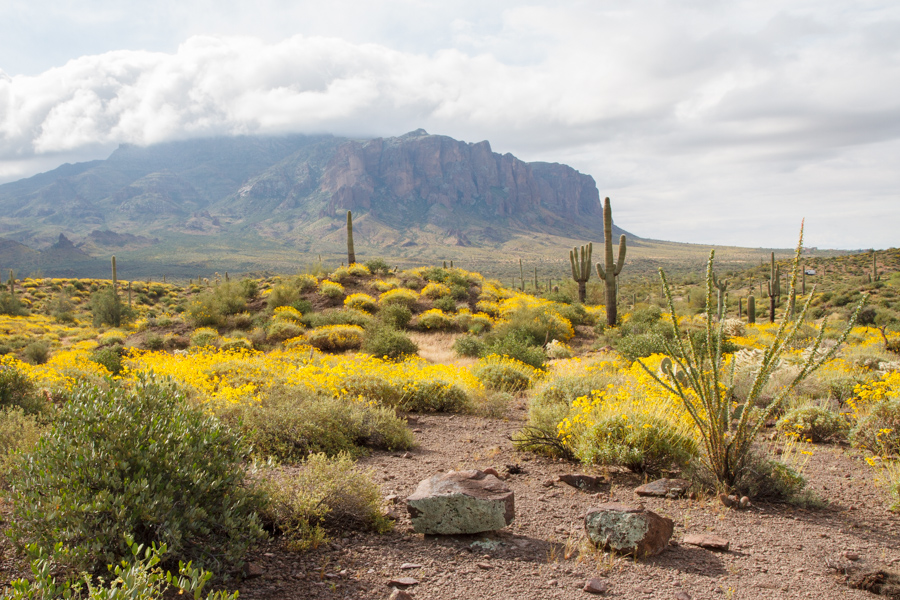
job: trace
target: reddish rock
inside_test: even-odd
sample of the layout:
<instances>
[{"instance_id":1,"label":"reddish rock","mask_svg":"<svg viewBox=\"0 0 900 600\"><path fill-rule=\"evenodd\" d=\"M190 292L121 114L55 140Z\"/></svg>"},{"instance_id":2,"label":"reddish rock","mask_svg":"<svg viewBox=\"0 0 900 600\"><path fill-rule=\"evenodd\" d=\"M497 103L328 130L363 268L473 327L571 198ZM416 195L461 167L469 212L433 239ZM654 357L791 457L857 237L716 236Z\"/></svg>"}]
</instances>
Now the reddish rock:
<instances>
[{"instance_id":1,"label":"reddish rock","mask_svg":"<svg viewBox=\"0 0 900 600\"><path fill-rule=\"evenodd\" d=\"M729 547L729 541L717 536L701 534L686 534L683 539L684 544L699 546L707 549L727 551Z\"/></svg>"},{"instance_id":2,"label":"reddish rock","mask_svg":"<svg viewBox=\"0 0 900 600\"><path fill-rule=\"evenodd\" d=\"M621 554L628 554L640 557L659 554L666 548L674 530L674 524L672 520L658 515L651 511L646 510L643 506L637 507L614 503L606 503L589 510L585 517L585 529L589 539L596 545Z\"/></svg>"},{"instance_id":3,"label":"reddish rock","mask_svg":"<svg viewBox=\"0 0 900 600\"><path fill-rule=\"evenodd\" d=\"M687 492L690 486L690 482L683 479L670 479L662 478L635 488L635 494L642 496L676 498L683 497Z\"/></svg>"},{"instance_id":4,"label":"reddish rock","mask_svg":"<svg viewBox=\"0 0 900 600\"><path fill-rule=\"evenodd\" d=\"M401 577L397 578L392 578L388 583L389 586L398 586L407 587L416 585L419 583L418 580L411 577Z\"/></svg>"},{"instance_id":5,"label":"reddish rock","mask_svg":"<svg viewBox=\"0 0 900 600\"><path fill-rule=\"evenodd\" d=\"M595 493L605 491L609 486L608 480L602 477L598 477L579 474L566 474L558 476L557 481L561 482L588 493Z\"/></svg>"},{"instance_id":6,"label":"reddish rock","mask_svg":"<svg viewBox=\"0 0 900 600\"><path fill-rule=\"evenodd\" d=\"M679 591L679 592L675 594L675 600L692 600L691 596L686 592L684 591Z\"/></svg>"},{"instance_id":7,"label":"reddish rock","mask_svg":"<svg viewBox=\"0 0 900 600\"><path fill-rule=\"evenodd\" d=\"M609 589L609 584L605 580L597 578L593 578L588 580L582 590L591 594L605 594Z\"/></svg>"}]
</instances>

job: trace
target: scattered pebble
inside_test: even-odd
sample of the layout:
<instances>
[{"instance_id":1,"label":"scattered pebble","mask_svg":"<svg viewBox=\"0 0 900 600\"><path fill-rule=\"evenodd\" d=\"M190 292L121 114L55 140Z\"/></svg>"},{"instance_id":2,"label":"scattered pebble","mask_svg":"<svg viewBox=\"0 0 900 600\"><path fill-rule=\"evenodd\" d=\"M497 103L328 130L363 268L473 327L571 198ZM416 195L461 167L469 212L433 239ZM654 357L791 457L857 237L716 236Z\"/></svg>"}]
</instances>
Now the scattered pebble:
<instances>
[{"instance_id":1,"label":"scattered pebble","mask_svg":"<svg viewBox=\"0 0 900 600\"><path fill-rule=\"evenodd\" d=\"M586 582L582 590L591 594L605 594L609 589L609 584L604 580L597 578L592 578Z\"/></svg>"}]
</instances>

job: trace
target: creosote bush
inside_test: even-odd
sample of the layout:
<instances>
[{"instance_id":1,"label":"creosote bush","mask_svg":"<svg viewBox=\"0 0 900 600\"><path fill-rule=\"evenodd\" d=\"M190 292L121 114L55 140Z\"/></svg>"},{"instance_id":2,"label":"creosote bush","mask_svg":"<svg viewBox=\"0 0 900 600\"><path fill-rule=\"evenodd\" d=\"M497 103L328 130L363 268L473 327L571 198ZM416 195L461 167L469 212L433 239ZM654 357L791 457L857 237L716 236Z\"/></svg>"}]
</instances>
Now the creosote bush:
<instances>
[{"instance_id":1,"label":"creosote bush","mask_svg":"<svg viewBox=\"0 0 900 600\"><path fill-rule=\"evenodd\" d=\"M634 412L630 416L618 415L608 417L593 424L581 439L581 446L574 452L584 463L612 466L622 466L634 472L656 474L673 468L680 469L686 468L697 453L696 442L678 430L666 420L655 416Z\"/></svg>"},{"instance_id":2,"label":"creosote bush","mask_svg":"<svg viewBox=\"0 0 900 600\"><path fill-rule=\"evenodd\" d=\"M538 369L512 358L492 355L481 359L472 368L472 372L487 388L508 392L518 392L529 388L542 377L543 373Z\"/></svg>"},{"instance_id":3,"label":"creosote bush","mask_svg":"<svg viewBox=\"0 0 900 600\"><path fill-rule=\"evenodd\" d=\"M849 427L847 420L839 414L820 406L810 405L789 409L777 424L778 430L784 434L815 443L840 441L847 438Z\"/></svg>"},{"instance_id":4,"label":"creosote bush","mask_svg":"<svg viewBox=\"0 0 900 600\"><path fill-rule=\"evenodd\" d=\"M412 341L406 333L388 326L383 325L374 327L367 331L362 346L362 350L377 357L387 358L393 360L399 360L409 356L417 355L418 347L416 343Z\"/></svg>"},{"instance_id":5,"label":"creosote bush","mask_svg":"<svg viewBox=\"0 0 900 600\"><path fill-rule=\"evenodd\" d=\"M90 387L78 388L61 410L50 431L45 434L14 475L11 483L15 517L9 534L19 547L33 543L50 549L59 541L72 551L70 559L74 566L96 572L131 555L124 535L132 535L139 544L167 543L167 561L188 560L217 569L239 563L248 545L264 536L256 516L261 498L244 485L245 474L243 464L249 450L242 437L231 432L216 419L188 405L173 383L140 377L131 390L115 385L104 391Z\"/></svg>"},{"instance_id":6,"label":"creosote bush","mask_svg":"<svg viewBox=\"0 0 900 600\"><path fill-rule=\"evenodd\" d=\"M327 325L310 330L306 332L306 338L309 344L315 348L325 351L339 352L349 350L358 349L361 347L364 334L364 330L360 327L355 325Z\"/></svg>"}]
</instances>

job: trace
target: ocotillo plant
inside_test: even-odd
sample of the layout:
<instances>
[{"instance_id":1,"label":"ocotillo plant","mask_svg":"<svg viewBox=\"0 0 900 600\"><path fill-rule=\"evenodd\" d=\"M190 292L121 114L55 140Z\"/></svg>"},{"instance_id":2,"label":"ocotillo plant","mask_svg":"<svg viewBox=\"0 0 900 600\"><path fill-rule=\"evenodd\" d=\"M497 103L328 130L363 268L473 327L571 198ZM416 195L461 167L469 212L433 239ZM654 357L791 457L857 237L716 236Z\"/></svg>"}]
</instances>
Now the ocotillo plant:
<instances>
[{"instance_id":1,"label":"ocotillo plant","mask_svg":"<svg viewBox=\"0 0 900 600\"><path fill-rule=\"evenodd\" d=\"M756 320L756 314L755 299L752 294L748 296L747 303L747 310L748 324L755 324Z\"/></svg>"},{"instance_id":2,"label":"ocotillo plant","mask_svg":"<svg viewBox=\"0 0 900 600\"><path fill-rule=\"evenodd\" d=\"M117 276L116 259L114 255L111 258L112 280L113 289L117 291Z\"/></svg>"},{"instance_id":3,"label":"ocotillo plant","mask_svg":"<svg viewBox=\"0 0 900 600\"><path fill-rule=\"evenodd\" d=\"M607 326L615 326L617 319L616 301L617 279L623 267L626 253L626 237L623 233L620 237L617 263L613 261L612 236L612 220L610 200L607 196L604 201L604 211L605 263L605 270L598 262L596 266L599 278L605 282Z\"/></svg>"},{"instance_id":4,"label":"ocotillo plant","mask_svg":"<svg viewBox=\"0 0 900 600\"><path fill-rule=\"evenodd\" d=\"M719 281L715 273L713 273L713 284L717 291L717 317L720 321L724 315L726 296L726 292L728 284L728 280Z\"/></svg>"},{"instance_id":5,"label":"ocotillo plant","mask_svg":"<svg viewBox=\"0 0 900 600\"><path fill-rule=\"evenodd\" d=\"M768 292L770 303L770 312L769 317L770 323L775 323L775 311L777 299L780 295L781 290L780 283L780 269L775 265L774 252L771 252L771 265L770 278L768 284Z\"/></svg>"},{"instance_id":6,"label":"ocotillo plant","mask_svg":"<svg viewBox=\"0 0 900 600\"><path fill-rule=\"evenodd\" d=\"M591 270L592 242L580 247L580 258L579 255L579 248L574 248L570 252L570 260L573 278L578 284L579 302L584 303L586 296L586 282L590 279Z\"/></svg>"},{"instance_id":7,"label":"ocotillo plant","mask_svg":"<svg viewBox=\"0 0 900 600\"><path fill-rule=\"evenodd\" d=\"M356 261L353 239L352 220L351 210L347 210L347 237L348 259L348 265L353 265Z\"/></svg>"}]
</instances>

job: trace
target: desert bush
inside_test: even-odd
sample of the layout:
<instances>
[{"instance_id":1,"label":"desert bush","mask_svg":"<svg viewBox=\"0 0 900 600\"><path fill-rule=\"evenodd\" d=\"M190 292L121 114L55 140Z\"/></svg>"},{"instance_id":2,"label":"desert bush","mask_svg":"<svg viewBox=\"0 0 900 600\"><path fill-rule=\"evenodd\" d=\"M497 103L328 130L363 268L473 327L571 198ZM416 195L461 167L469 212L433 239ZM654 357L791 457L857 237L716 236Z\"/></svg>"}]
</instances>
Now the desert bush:
<instances>
[{"instance_id":1,"label":"desert bush","mask_svg":"<svg viewBox=\"0 0 900 600\"><path fill-rule=\"evenodd\" d=\"M9 359L2 359L0 363L0 408L20 408L28 415L35 415L45 413L49 408L47 400L40 394L31 379L15 365L15 361L9 362Z\"/></svg>"},{"instance_id":2,"label":"desert bush","mask_svg":"<svg viewBox=\"0 0 900 600\"><path fill-rule=\"evenodd\" d=\"M219 333L214 329L206 327L195 329L190 337L191 345L199 347L216 346L219 339Z\"/></svg>"},{"instance_id":3,"label":"desert bush","mask_svg":"<svg viewBox=\"0 0 900 600\"><path fill-rule=\"evenodd\" d=\"M119 375L123 369L122 358L125 349L121 346L106 346L97 349L91 354L90 359L94 362L104 367L114 376Z\"/></svg>"},{"instance_id":4,"label":"desert bush","mask_svg":"<svg viewBox=\"0 0 900 600\"><path fill-rule=\"evenodd\" d=\"M846 419L839 414L820 406L810 405L790 409L777 423L778 430L785 435L796 436L800 439L815 443L836 441L846 439L849 429L849 425Z\"/></svg>"},{"instance_id":5,"label":"desert bush","mask_svg":"<svg viewBox=\"0 0 900 600\"><path fill-rule=\"evenodd\" d=\"M0 314L3 314L11 316L24 316L28 314L28 311L15 294L11 294L8 292L0 292Z\"/></svg>"},{"instance_id":6,"label":"desert bush","mask_svg":"<svg viewBox=\"0 0 900 600\"><path fill-rule=\"evenodd\" d=\"M371 284L374 289L381 293L394 289L398 287L398 280L394 279L391 279L387 281L381 280L376 280L373 282Z\"/></svg>"},{"instance_id":7,"label":"desert bush","mask_svg":"<svg viewBox=\"0 0 900 600\"><path fill-rule=\"evenodd\" d=\"M509 392L518 392L529 388L542 377L542 372L527 364L512 358L495 355L490 355L478 361L472 368L472 373L487 387L491 389Z\"/></svg>"},{"instance_id":8,"label":"desert bush","mask_svg":"<svg viewBox=\"0 0 900 600\"><path fill-rule=\"evenodd\" d=\"M725 319L723 326L723 331L727 337L736 337L743 336L745 332L745 325L741 319L733 318Z\"/></svg>"},{"instance_id":9,"label":"desert bush","mask_svg":"<svg viewBox=\"0 0 900 600\"><path fill-rule=\"evenodd\" d=\"M114 288L108 287L91 294L90 299L90 305L94 326L97 327L104 325L109 325L114 327L118 327L133 320L135 313L132 308L122 303Z\"/></svg>"},{"instance_id":10,"label":"desert bush","mask_svg":"<svg viewBox=\"0 0 900 600\"><path fill-rule=\"evenodd\" d=\"M140 377L132 390L112 385L105 392L88 386L75 390L55 421L14 475L11 483L15 518L9 534L18 545L33 543L48 549L60 541L72 550L71 560L77 566L94 572L131 554L123 535L131 534L140 545L167 543L169 560L193 560L198 564L218 567L236 564L250 544L264 535L255 516L260 499L244 485L245 474L242 463L249 451L244 441L202 410L189 407L174 384Z\"/></svg>"},{"instance_id":11,"label":"desert bush","mask_svg":"<svg viewBox=\"0 0 900 600\"><path fill-rule=\"evenodd\" d=\"M343 309L327 309L323 311L305 315L303 319L304 324L311 328L315 328L333 325L354 325L365 329L371 326L373 322L373 317L367 313L359 310L348 308Z\"/></svg>"},{"instance_id":12,"label":"desert bush","mask_svg":"<svg viewBox=\"0 0 900 600\"><path fill-rule=\"evenodd\" d=\"M292 306L281 306L274 309L273 314L273 319L276 320L297 323L301 323L303 315L302 312Z\"/></svg>"},{"instance_id":13,"label":"desert bush","mask_svg":"<svg viewBox=\"0 0 900 600\"><path fill-rule=\"evenodd\" d=\"M300 292L296 286L282 283L272 287L266 299L267 307L271 310L284 306L289 306L300 299Z\"/></svg>"},{"instance_id":14,"label":"desert bush","mask_svg":"<svg viewBox=\"0 0 900 600\"><path fill-rule=\"evenodd\" d=\"M573 337L574 331L570 322L550 307L544 306L525 306L505 315L505 320L497 324L494 330L499 337L508 336L514 332L530 345L541 346L553 339L565 342Z\"/></svg>"},{"instance_id":15,"label":"desert bush","mask_svg":"<svg viewBox=\"0 0 900 600\"><path fill-rule=\"evenodd\" d=\"M628 415L613 415L594 423L581 438L575 453L584 463L611 466L622 466L634 472L656 474L674 467L681 469L686 467L697 454L697 444L693 439L677 429L672 423L659 417L635 411Z\"/></svg>"},{"instance_id":16,"label":"desert bush","mask_svg":"<svg viewBox=\"0 0 900 600\"><path fill-rule=\"evenodd\" d=\"M439 309L435 308L426 311L419 316L417 322L418 328L427 331L438 331L454 329L455 325L453 318Z\"/></svg>"},{"instance_id":17,"label":"desert bush","mask_svg":"<svg viewBox=\"0 0 900 600\"><path fill-rule=\"evenodd\" d=\"M372 273L366 265L362 263L354 263L349 265L347 269L350 275L356 277L363 277L370 276Z\"/></svg>"},{"instance_id":18,"label":"desert bush","mask_svg":"<svg viewBox=\"0 0 900 600\"><path fill-rule=\"evenodd\" d=\"M23 350L23 354L26 359L33 364L39 365L46 363L49 357L50 349L49 345L46 341L40 340L28 344Z\"/></svg>"},{"instance_id":19,"label":"desert bush","mask_svg":"<svg viewBox=\"0 0 900 600\"><path fill-rule=\"evenodd\" d=\"M162 350L165 346L165 339L161 336L155 333L149 333L145 338L143 345L145 349L154 350Z\"/></svg>"},{"instance_id":20,"label":"desert bush","mask_svg":"<svg viewBox=\"0 0 900 600\"><path fill-rule=\"evenodd\" d=\"M374 297L364 293L358 293L347 296L344 300L344 305L348 308L363 311L370 313L375 312L378 306Z\"/></svg>"},{"instance_id":21,"label":"desert bush","mask_svg":"<svg viewBox=\"0 0 900 600\"><path fill-rule=\"evenodd\" d=\"M384 325L369 329L363 341L362 350L377 357L381 357L396 360L409 356L416 355L418 351L418 347L405 332Z\"/></svg>"},{"instance_id":22,"label":"desert bush","mask_svg":"<svg viewBox=\"0 0 900 600\"><path fill-rule=\"evenodd\" d=\"M387 306L399 304L411 309L418 299L418 294L413 290L402 288L397 288L386 291L379 296L379 304L382 306Z\"/></svg>"},{"instance_id":23,"label":"desert bush","mask_svg":"<svg viewBox=\"0 0 900 600\"><path fill-rule=\"evenodd\" d=\"M554 339L546 346L545 351L549 359L563 359L572 358L573 354L570 348L565 344Z\"/></svg>"},{"instance_id":24,"label":"desert bush","mask_svg":"<svg viewBox=\"0 0 900 600\"><path fill-rule=\"evenodd\" d=\"M455 340L453 346L454 351L458 356L473 357L479 357L485 352L486 346L483 340L473 335L463 335Z\"/></svg>"},{"instance_id":25,"label":"desert bush","mask_svg":"<svg viewBox=\"0 0 900 600\"><path fill-rule=\"evenodd\" d=\"M490 338L486 340L486 347L481 356L493 355L506 356L536 368L542 368L546 360L546 354L542 348L530 344L530 338L525 334L519 331L508 331L504 336L497 332L492 333Z\"/></svg>"},{"instance_id":26,"label":"desert bush","mask_svg":"<svg viewBox=\"0 0 900 600\"><path fill-rule=\"evenodd\" d=\"M441 283L433 282L428 284L422 289L421 294L423 296L435 300L442 297L449 296L451 292L450 287Z\"/></svg>"},{"instance_id":27,"label":"desert bush","mask_svg":"<svg viewBox=\"0 0 900 600\"><path fill-rule=\"evenodd\" d=\"M406 328L412 318L412 313L408 307L401 304L389 304L382 307L378 315L379 320L385 324L396 329L401 330Z\"/></svg>"},{"instance_id":28,"label":"desert bush","mask_svg":"<svg viewBox=\"0 0 900 600\"><path fill-rule=\"evenodd\" d=\"M377 275L385 275L389 274L391 269L388 263L383 258L377 258L366 261L363 264L369 269L370 273Z\"/></svg>"},{"instance_id":29,"label":"desert bush","mask_svg":"<svg viewBox=\"0 0 900 600\"><path fill-rule=\"evenodd\" d=\"M75 321L74 312L74 304L71 299L70 295L66 292L61 292L54 295L48 306L48 311L51 317L58 322L63 323L72 323Z\"/></svg>"},{"instance_id":30,"label":"desert bush","mask_svg":"<svg viewBox=\"0 0 900 600\"><path fill-rule=\"evenodd\" d=\"M276 319L271 322L267 328L267 341L276 342L282 341L300 336L303 332L303 327L292 321L284 319L282 320Z\"/></svg>"},{"instance_id":31,"label":"desert bush","mask_svg":"<svg viewBox=\"0 0 900 600\"><path fill-rule=\"evenodd\" d=\"M310 345L320 350L337 352L361 348L364 331L361 327L354 325L328 325L319 327L306 332L306 338Z\"/></svg>"},{"instance_id":32,"label":"desert bush","mask_svg":"<svg viewBox=\"0 0 900 600\"><path fill-rule=\"evenodd\" d=\"M865 449L878 456L900 456L900 398L889 398L876 403L869 408L868 413L860 418L850 432L850 440L853 446Z\"/></svg>"},{"instance_id":33,"label":"desert bush","mask_svg":"<svg viewBox=\"0 0 900 600\"><path fill-rule=\"evenodd\" d=\"M256 484L268 499L261 516L265 522L285 535L289 550L300 551L315 548L325 540L325 526L342 529L365 528L381 532L388 531L393 524L380 513L381 493L370 472L357 469L352 457L346 454L330 457L320 453L311 455L298 469L287 472L269 471Z\"/></svg>"},{"instance_id":34,"label":"desert bush","mask_svg":"<svg viewBox=\"0 0 900 600\"><path fill-rule=\"evenodd\" d=\"M667 340L663 335L656 333L642 333L638 334L626 335L615 341L615 347L618 352L629 361L633 361L639 358L647 357L653 354L664 354L667 350Z\"/></svg>"},{"instance_id":35,"label":"desert bush","mask_svg":"<svg viewBox=\"0 0 900 600\"><path fill-rule=\"evenodd\" d=\"M36 444L46 427L35 414L27 414L20 406L5 406L0 409L0 484L5 483L8 474L18 453L30 452Z\"/></svg>"},{"instance_id":36,"label":"desert bush","mask_svg":"<svg viewBox=\"0 0 900 600\"><path fill-rule=\"evenodd\" d=\"M319 285L319 294L332 300L338 300L344 297L344 288L340 283L327 280L323 280Z\"/></svg>"},{"instance_id":37,"label":"desert bush","mask_svg":"<svg viewBox=\"0 0 900 600\"><path fill-rule=\"evenodd\" d=\"M124 346L127 337L126 333L120 330L108 330L99 336L97 340L98 346L102 347L107 346Z\"/></svg>"},{"instance_id":38,"label":"desert bush","mask_svg":"<svg viewBox=\"0 0 900 600\"><path fill-rule=\"evenodd\" d=\"M454 320L458 329L475 334L485 333L491 329L494 323L490 316L485 313L477 313L473 314L466 309L462 309L455 315Z\"/></svg>"},{"instance_id":39,"label":"desert bush","mask_svg":"<svg viewBox=\"0 0 900 600\"><path fill-rule=\"evenodd\" d=\"M246 278L248 279L242 279L239 283L240 290L244 298L248 301L254 300L259 295L259 286L257 280Z\"/></svg>"},{"instance_id":40,"label":"desert bush","mask_svg":"<svg viewBox=\"0 0 900 600\"><path fill-rule=\"evenodd\" d=\"M457 305L455 300L450 296L446 296L439 298L433 302L434 308L447 312L451 313L456 311Z\"/></svg>"},{"instance_id":41,"label":"desert bush","mask_svg":"<svg viewBox=\"0 0 900 600\"><path fill-rule=\"evenodd\" d=\"M242 337L235 337L231 338L225 338L221 341L220 348L224 351L239 351L237 350L249 351L253 349L253 344L249 339Z\"/></svg>"}]
</instances>

